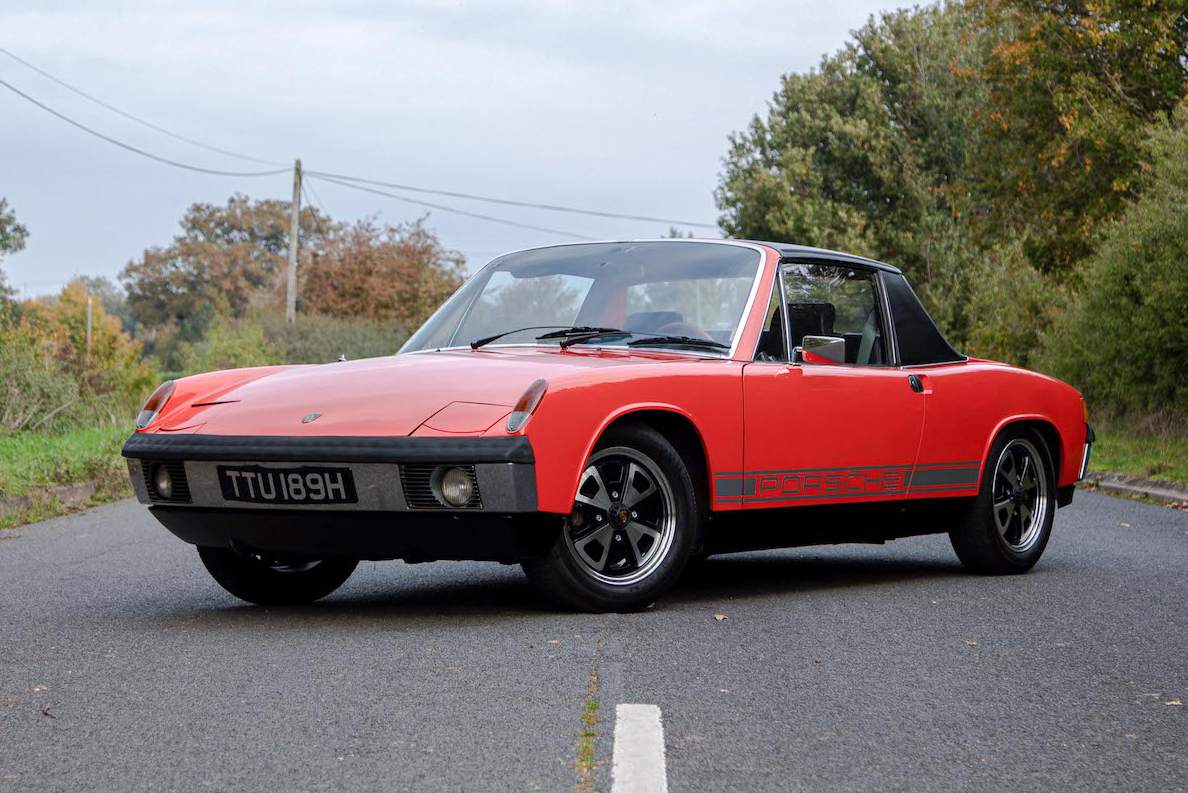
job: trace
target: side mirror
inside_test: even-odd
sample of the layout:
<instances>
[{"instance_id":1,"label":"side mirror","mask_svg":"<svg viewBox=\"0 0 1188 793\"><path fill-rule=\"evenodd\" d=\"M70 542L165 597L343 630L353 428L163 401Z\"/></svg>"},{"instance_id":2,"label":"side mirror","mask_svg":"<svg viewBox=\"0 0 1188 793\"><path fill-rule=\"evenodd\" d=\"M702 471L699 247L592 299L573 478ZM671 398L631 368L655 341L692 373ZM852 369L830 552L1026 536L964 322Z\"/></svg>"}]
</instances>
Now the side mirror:
<instances>
[{"instance_id":1,"label":"side mirror","mask_svg":"<svg viewBox=\"0 0 1188 793\"><path fill-rule=\"evenodd\" d=\"M844 364L846 347L844 338L828 336L817 336L805 335L802 341L802 346L797 348L799 354L794 358L799 362L831 365Z\"/></svg>"}]
</instances>

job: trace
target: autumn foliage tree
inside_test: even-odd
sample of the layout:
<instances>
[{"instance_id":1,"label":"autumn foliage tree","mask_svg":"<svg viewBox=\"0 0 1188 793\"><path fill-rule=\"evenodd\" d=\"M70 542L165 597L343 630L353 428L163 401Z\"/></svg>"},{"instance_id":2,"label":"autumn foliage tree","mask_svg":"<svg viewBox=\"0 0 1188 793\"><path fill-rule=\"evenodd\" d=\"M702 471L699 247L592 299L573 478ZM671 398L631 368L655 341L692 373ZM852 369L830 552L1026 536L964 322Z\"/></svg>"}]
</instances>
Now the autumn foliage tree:
<instances>
[{"instance_id":1,"label":"autumn foliage tree","mask_svg":"<svg viewBox=\"0 0 1188 793\"><path fill-rule=\"evenodd\" d=\"M192 205L181 220L181 233L166 247L151 247L125 267L120 277L128 289L128 304L138 323L148 328L172 323L183 324L200 316L207 325L215 316L243 317L251 305L263 299L275 299L285 276L290 222L290 204L277 200L254 201L243 195L234 195L223 205L199 203ZM312 208L304 208L299 223L302 250L317 251L324 239L325 220Z\"/></svg>"},{"instance_id":2,"label":"autumn foliage tree","mask_svg":"<svg viewBox=\"0 0 1188 793\"><path fill-rule=\"evenodd\" d=\"M1152 127L1164 122L1188 88L1188 7L1183 0L953 0L874 16L845 46L808 72L784 74L767 110L731 139L717 194L722 229L732 236L785 240L847 250L898 264L910 277L933 316L952 341L972 353L1028 365L1077 285L1079 267L1098 247L1102 230L1147 186L1142 142Z\"/></svg>"},{"instance_id":3,"label":"autumn foliage tree","mask_svg":"<svg viewBox=\"0 0 1188 793\"><path fill-rule=\"evenodd\" d=\"M324 252L314 258L302 279L300 289L302 311L336 317L358 317L399 321L409 328L419 326L464 280L464 259L459 253L445 249L435 235L425 227L425 217L415 221L394 225L380 225L370 218L339 228L326 241Z\"/></svg>"},{"instance_id":4,"label":"autumn foliage tree","mask_svg":"<svg viewBox=\"0 0 1188 793\"><path fill-rule=\"evenodd\" d=\"M968 0L966 6L976 27L987 32L984 62L977 73L987 86L988 98L977 114L985 129L971 187L979 201L982 236L999 236L1007 229L1022 235L1032 263L1046 272L1067 273L1094 248L1098 224L1117 215L1126 200L1132 198L1143 168L1141 151L1147 128L1155 122L1167 120L1188 86L1188 9L1182 0Z\"/></svg>"},{"instance_id":5,"label":"autumn foliage tree","mask_svg":"<svg viewBox=\"0 0 1188 793\"><path fill-rule=\"evenodd\" d=\"M897 263L910 275L939 322L958 339L965 335L968 273L978 256L969 244L962 190L978 140L977 110L985 101L984 85L973 75L980 62L979 32L959 6L937 5L880 14L854 33L853 39L809 72L784 74L765 114L755 116L746 129L732 136L717 195L723 229L733 237L783 240L845 250Z\"/></svg>"}]
</instances>

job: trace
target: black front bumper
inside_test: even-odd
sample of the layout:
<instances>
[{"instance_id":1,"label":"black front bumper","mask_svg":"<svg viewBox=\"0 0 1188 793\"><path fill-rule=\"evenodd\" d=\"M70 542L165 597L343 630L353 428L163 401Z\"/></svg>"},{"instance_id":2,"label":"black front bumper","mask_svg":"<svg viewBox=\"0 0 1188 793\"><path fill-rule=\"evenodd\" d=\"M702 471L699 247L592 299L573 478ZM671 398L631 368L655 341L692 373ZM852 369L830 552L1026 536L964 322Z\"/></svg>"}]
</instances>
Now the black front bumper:
<instances>
[{"instance_id":1,"label":"black front bumper","mask_svg":"<svg viewBox=\"0 0 1188 793\"><path fill-rule=\"evenodd\" d=\"M532 464L534 460L531 444L525 436L451 438L445 437L265 436L238 436L191 434L156 434L134 433L125 444L121 452L125 458L146 460L311 462L408 463L513 463Z\"/></svg>"},{"instance_id":2,"label":"black front bumper","mask_svg":"<svg viewBox=\"0 0 1188 793\"><path fill-rule=\"evenodd\" d=\"M539 554L556 533L558 518L537 513L534 456L527 437L461 438L417 437L236 436L136 433L122 448L137 497L166 528L183 540L196 545L293 554L418 561L440 559L517 561ZM218 486L217 469L223 462L289 468L293 464L327 464L350 467L358 491L357 502L346 504L315 504L247 503L232 499ZM457 465L472 471L479 497L467 507L451 508L442 503L428 503L413 491L419 480L408 472ZM170 468L176 481L172 498L163 498L154 490L150 473L161 465Z\"/></svg>"}]
</instances>

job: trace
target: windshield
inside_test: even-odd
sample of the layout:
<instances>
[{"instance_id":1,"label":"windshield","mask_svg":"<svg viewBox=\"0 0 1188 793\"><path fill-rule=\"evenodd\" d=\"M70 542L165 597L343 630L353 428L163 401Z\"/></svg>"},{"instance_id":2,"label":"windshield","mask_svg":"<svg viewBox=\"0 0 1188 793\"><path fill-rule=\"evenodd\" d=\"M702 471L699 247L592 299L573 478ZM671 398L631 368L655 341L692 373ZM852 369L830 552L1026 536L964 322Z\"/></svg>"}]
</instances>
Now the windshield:
<instances>
[{"instance_id":1,"label":"windshield","mask_svg":"<svg viewBox=\"0 0 1188 793\"><path fill-rule=\"evenodd\" d=\"M483 268L443 305L406 343L400 353L465 346L502 333L490 346L580 344L614 347L647 344L646 349L668 348L701 355L723 356L730 350L694 342L705 339L731 348L736 340L760 270L761 253L749 247L703 242L653 242L577 244L523 251L498 258ZM623 333L593 336L587 341L564 335L539 340L546 332L573 327L623 330Z\"/></svg>"}]
</instances>

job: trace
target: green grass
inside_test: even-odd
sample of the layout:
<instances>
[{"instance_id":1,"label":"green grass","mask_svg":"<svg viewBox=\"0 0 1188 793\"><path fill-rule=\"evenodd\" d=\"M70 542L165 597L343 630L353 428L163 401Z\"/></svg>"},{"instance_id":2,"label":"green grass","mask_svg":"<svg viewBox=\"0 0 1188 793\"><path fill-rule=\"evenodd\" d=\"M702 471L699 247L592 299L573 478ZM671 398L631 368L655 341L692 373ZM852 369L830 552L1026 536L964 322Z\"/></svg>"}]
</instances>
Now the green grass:
<instances>
[{"instance_id":1,"label":"green grass","mask_svg":"<svg viewBox=\"0 0 1188 793\"><path fill-rule=\"evenodd\" d=\"M1169 431L1149 434L1145 434L1119 427L1104 426L1098 431L1090 463L1090 471L1107 472L1141 476L1188 484L1188 435Z\"/></svg>"},{"instance_id":2,"label":"green grass","mask_svg":"<svg viewBox=\"0 0 1188 793\"><path fill-rule=\"evenodd\" d=\"M115 425L104 427L77 430L54 436L27 434L0 438L0 530L44 519L131 495L126 466L120 454L120 448L131 432L131 427ZM69 503L49 491L52 487L83 482L96 482L95 494L82 501Z\"/></svg>"},{"instance_id":3,"label":"green grass","mask_svg":"<svg viewBox=\"0 0 1188 793\"><path fill-rule=\"evenodd\" d=\"M595 762L595 740L597 736L598 700L598 675L603 653L602 640L598 639L590 673L587 695L582 707L580 719L582 726L579 731L574 769L579 777L574 789L579 793L593 793Z\"/></svg>"}]
</instances>

